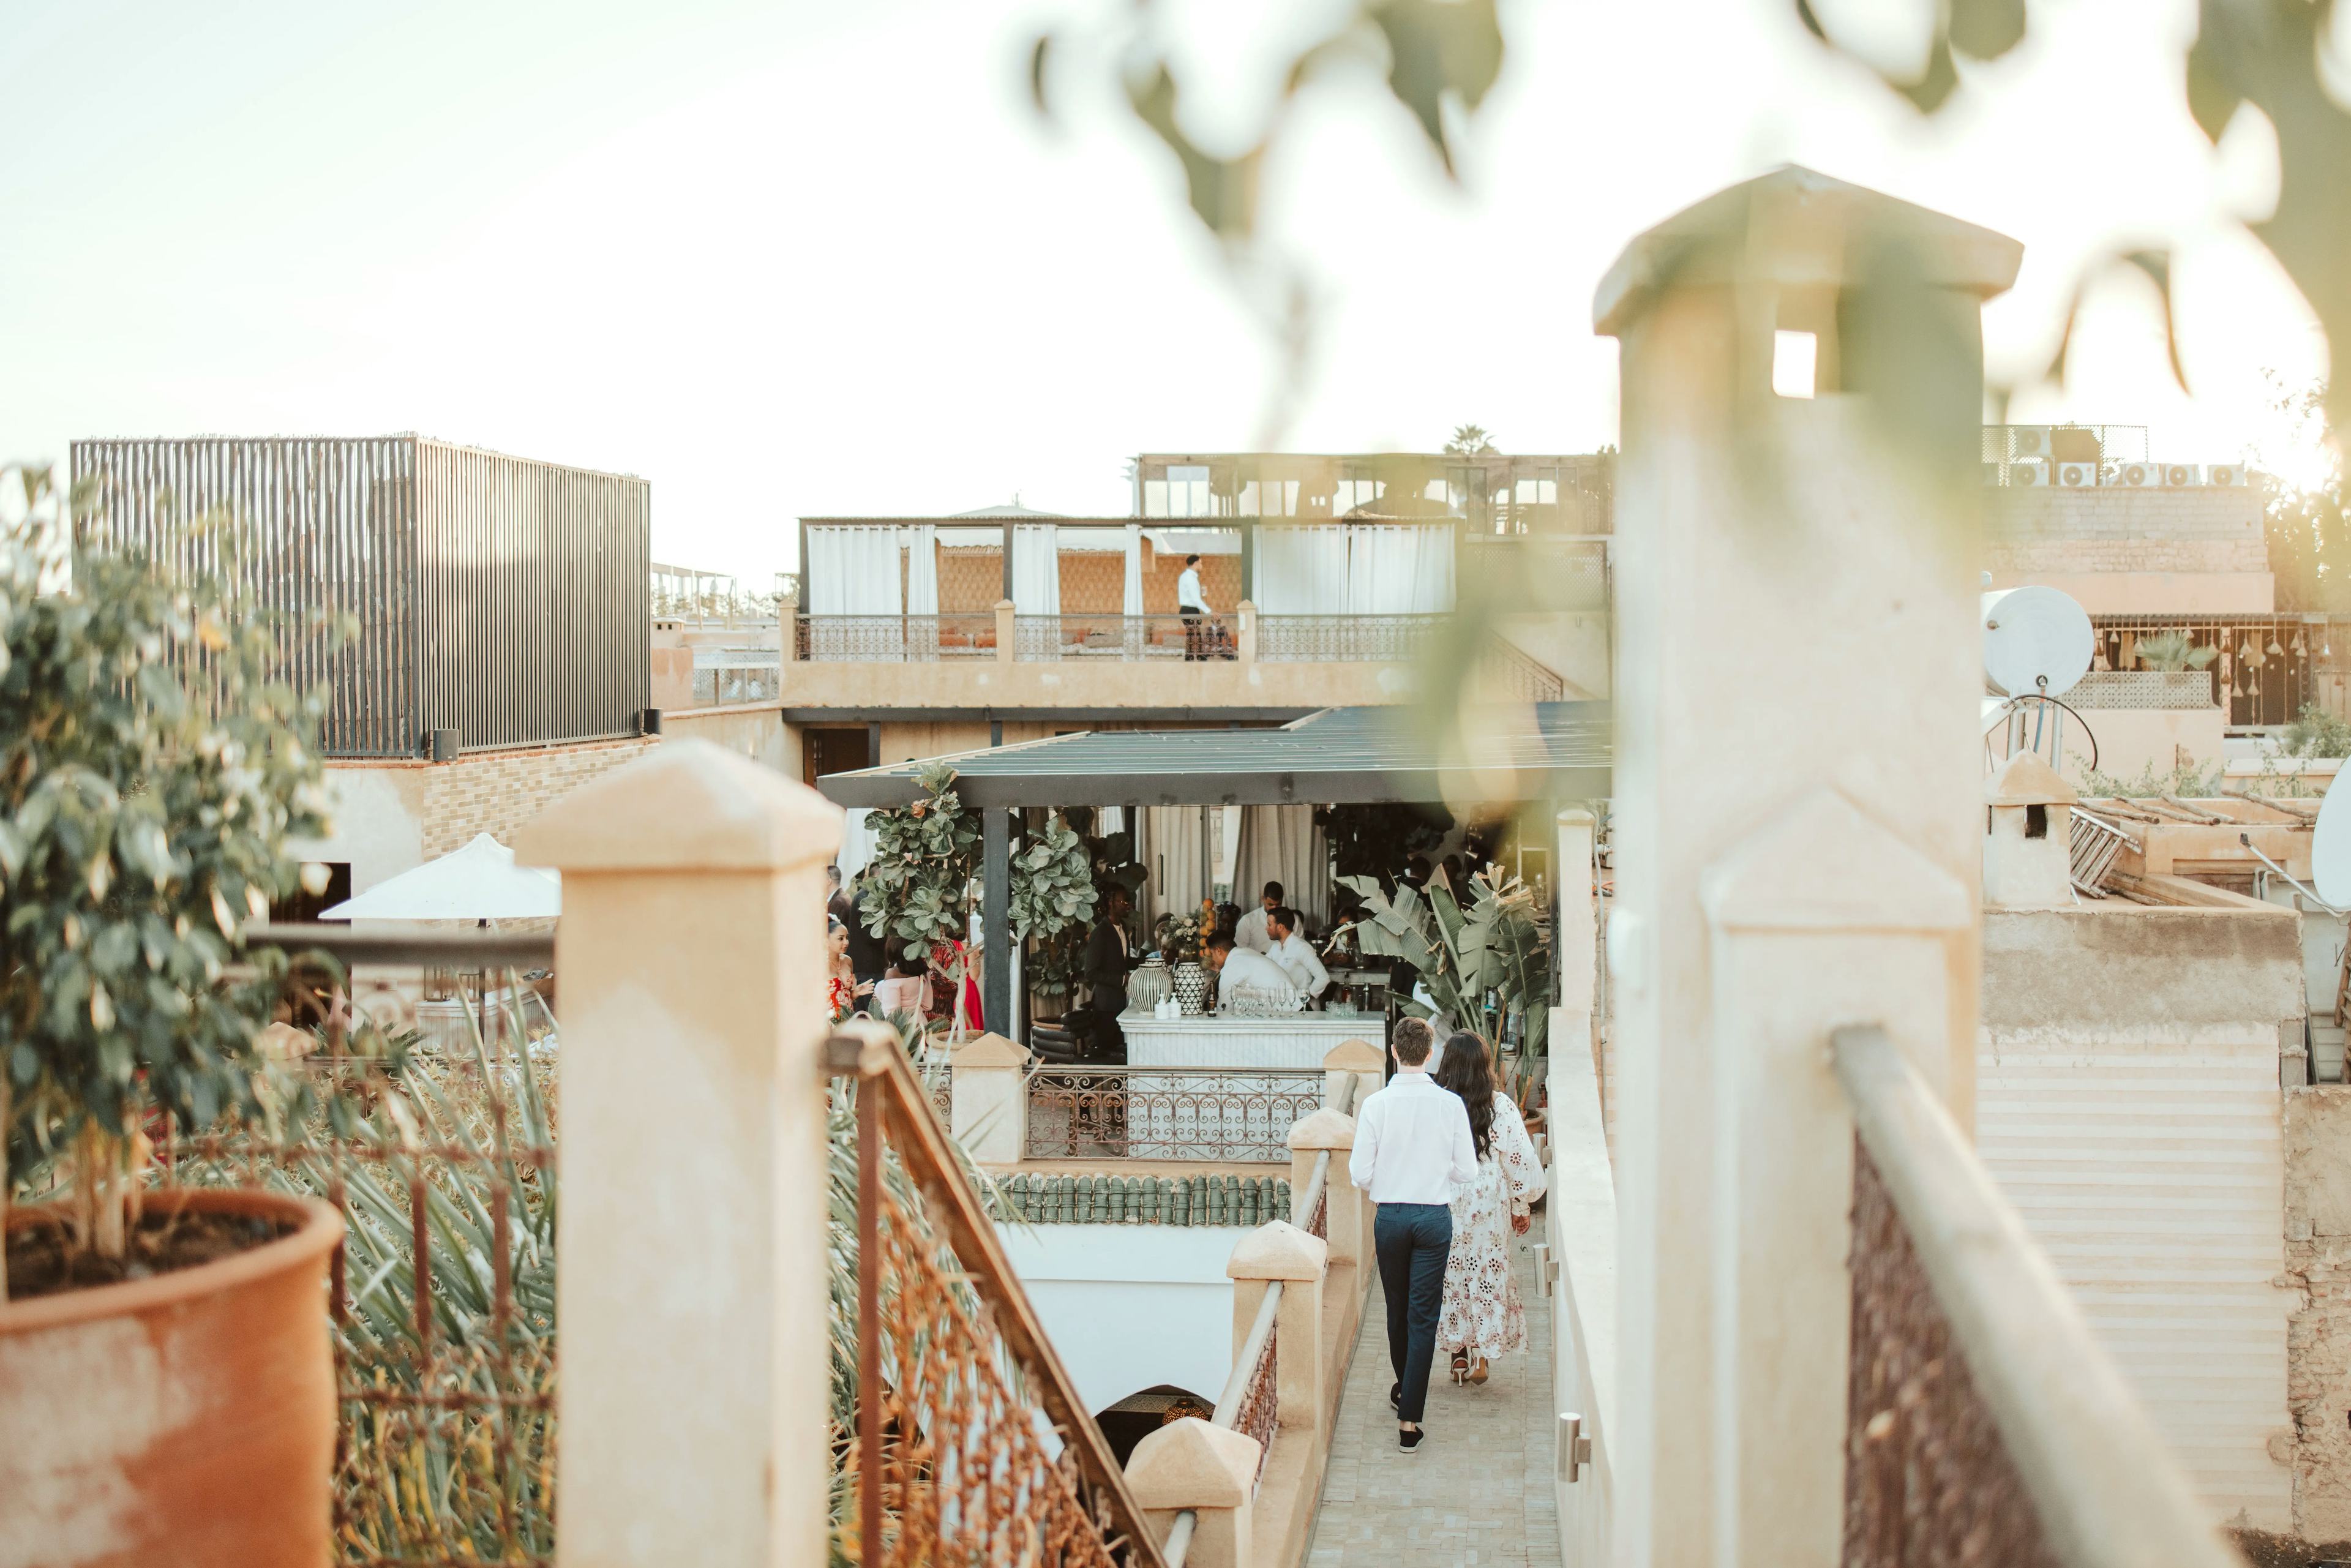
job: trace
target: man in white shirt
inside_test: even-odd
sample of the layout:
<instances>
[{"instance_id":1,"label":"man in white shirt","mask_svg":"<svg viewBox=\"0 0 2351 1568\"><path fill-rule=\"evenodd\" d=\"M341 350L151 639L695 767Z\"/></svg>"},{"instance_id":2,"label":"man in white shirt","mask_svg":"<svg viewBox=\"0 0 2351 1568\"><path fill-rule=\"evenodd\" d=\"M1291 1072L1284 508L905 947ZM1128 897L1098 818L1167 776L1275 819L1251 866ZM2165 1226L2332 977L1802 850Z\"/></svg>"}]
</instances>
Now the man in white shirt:
<instances>
[{"instance_id":1,"label":"man in white shirt","mask_svg":"<svg viewBox=\"0 0 2351 1568\"><path fill-rule=\"evenodd\" d=\"M1260 906L1243 915L1238 923L1234 933L1237 946L1261 955L1270 953L1272 946L1267 924L1272 912L1280 907L1284 897L1284 888L1279 881L1272 881L1263 886Z\"/></svg>"},{"instance_id":2,"label":"man in white shirt","mask_svg":"<svg viewBox=\"0 0 2351 1568\"><path fill-rule=\"evenodd\" d=\"M1390 1396L1399 1421L1399 1450L1416 1453L1425 1436L1421 1424L1443 1302L1444 1282L1453 1232L1450 1201L1476 1179L1477 1158L1466 1106L1458 1096L1437 1083L1427 1071L1435 1039L1426 1021L1407 1018L1395 1025L1390 1045L1398 1066L1393 1080L1359 1106L1349 1176L1375 1204L1374 1245L1385 1301L1389 1347L1396 1381Z\"/></svg>"},{"instance_id":3,"label":"man in white shirt","mask_svg":"<svg viewBox=\"0 0 2351 1568\"><path fill-rule=\"evenodd\" d=\"M1284 907L1276 909L1268 918L1268 933L1271 943L1269 956L1289 975L1293 985L1309 998L1318 997L1330 985L1327 970L1298 928L1301 917L1296 910Z\"/></svg>"},{"instance_id":4,"label":"man in white shirt","mask_svg":"<svg viewBox=\"0 0 2351 1568\"><path fill-rule=\"evenodd\" d=\"M1180 575L1177 589L1178 608L1186 628L1186 658L1187 662L1198 662L1207 657L1204 643L1204 623L1214 612L1207 605L1198 570L1200 558L1196 553L1186 556L1185 568Z\"/></svg>"},{"instance_id":5,"label":"man in white shirt","mask_svg":"<svg viewBox=\"0 0 2351 1568\"><path fill-rule=\"evenodd\" d=\"M1300 997L1288 974L1263 954L1235 946L1232 939L1219 933L1209 940L1204 956L1207 966L1217 979L1219 1012L1227 1011L1238 992L1248 990L1267 1009L1297 1009Z\"/></svg>"}]
</instances>

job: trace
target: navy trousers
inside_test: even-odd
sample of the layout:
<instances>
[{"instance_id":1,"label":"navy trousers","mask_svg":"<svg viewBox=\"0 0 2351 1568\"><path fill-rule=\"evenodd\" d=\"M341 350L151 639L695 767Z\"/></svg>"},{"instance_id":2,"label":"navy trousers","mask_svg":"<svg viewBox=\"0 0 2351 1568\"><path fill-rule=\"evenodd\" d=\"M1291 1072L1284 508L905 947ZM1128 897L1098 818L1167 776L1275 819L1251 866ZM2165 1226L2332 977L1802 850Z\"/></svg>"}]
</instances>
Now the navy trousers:
<instances>
[{"instance_id":1,"label":"navy trousers","mask_svg":"<svg viewBox=\"0 0 2351 1568\"><path fill-rule=\"evenodd\" d=\"M1422 1420L1442 1309L1444 1283L1453 1229L1451 1211L1447 1205L1384 1204L1377 1207L1374 1241L1384 1297L1391 1360L1401 1391L1397 1413L1399 1421L1416 1424Z\"/></svg>"}]
</instances>

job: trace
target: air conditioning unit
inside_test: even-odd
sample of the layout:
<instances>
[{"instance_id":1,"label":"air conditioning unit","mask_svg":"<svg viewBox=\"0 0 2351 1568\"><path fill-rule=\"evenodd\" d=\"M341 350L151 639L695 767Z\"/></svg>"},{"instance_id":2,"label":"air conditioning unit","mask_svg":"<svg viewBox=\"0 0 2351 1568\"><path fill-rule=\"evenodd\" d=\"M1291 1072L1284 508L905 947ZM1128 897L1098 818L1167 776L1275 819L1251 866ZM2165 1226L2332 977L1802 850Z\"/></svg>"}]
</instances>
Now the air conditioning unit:
<instances>
[{"instance_id":1,"label":"air conditioning unit","mask_svg":"<svg viewBox=\"0 0 2351 1568\"><path fill-rule=\"evenodd\" d=\"M2163 476L2162 483L2170 486L2194 486L2201 484L2203 472L2199 465L2168 464L2162 466Z\"/></svg>"},{"instance_id":2,"label":"air conditioning unit","mask_svg":"<svg viewBox=\"0 0 2351 1568\"><path fill-rule=\"evenodd\" d=\"M2207 466L2204 471L2204 483L2209 486L2241 486L2249 484L2249 473L2242 465L2219 464Z\"/></svg>"},{"instance_id":3,"label":"air conditioning unit","mask_svg":"<svg viewBox=\"0 0 2351 1568\"><path fill-rule=\"evenodd\" d=\"M2127 462L2116 465L2107 482L2116 486L2135 487L2156 486L2166 482L2164 468L2160 465L2145 463Z\"/></svg>"},{"instance_id":4,"label":"air conditioning unit","mask_svg":"<svg viewBox=\"0 0 2351 1568\"><path fill-rule=\"evenodd\" d=\"M2085 462L2061 462L2053 465L2053 483L2061 487L2085 487L2097 486L2100 477L2098 464Z\"/></svg>"},{"instance_id":5,"label":"air conditioning unit","mask_svg":"<svg viewBox=\"0 0 2351 1568\"><path fill-rule=\"evenodd\" d=\"M1980 464L1981 480L1985 486L1997 486L2007 483L2006 465L2000 462L1986 461Z\"/></svg>"},{"instance_id":6,"label":"air conditioning unit","mask_svg":"<svg viewBox=\"0 0 2351 1568\"><path fill-rule=\"evenodd\" d=\"M2008 454L2011 460L2047 460L2052 455L2051 426L2013 425L2008 427Z\"/></svg>"},{"instance_id":7,"label":"air conditioning unit","mask_svg":"<svg viewBox=\"0 0 2351 1568\"><path fill-rule=\"evenodd\" d=\"M2023 461L2011 463L2007 467L2008 484L2012 486L2048 486L2052 482L2050 465L2044 461Z\"/></svg>"}]
</instances>

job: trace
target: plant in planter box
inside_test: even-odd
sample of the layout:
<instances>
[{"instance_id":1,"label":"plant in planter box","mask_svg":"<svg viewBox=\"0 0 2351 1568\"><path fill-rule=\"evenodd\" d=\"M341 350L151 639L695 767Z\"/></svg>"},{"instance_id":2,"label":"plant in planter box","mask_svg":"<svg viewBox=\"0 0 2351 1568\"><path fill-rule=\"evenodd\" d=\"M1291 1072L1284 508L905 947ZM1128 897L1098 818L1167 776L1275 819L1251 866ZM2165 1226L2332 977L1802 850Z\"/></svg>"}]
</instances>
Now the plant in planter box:
<instances>
[{"instance_id":1,"label":"plant in planter box","mask_svg":"<svg viewBox=\"0 0 2351 1568\"><path fill-rule=\"evenodd\" d=\"M244 926L298 884L286 838L325 831L317 733L324 699L284 684L271 621L237 589L235 534L208 520L170 542L189 570L172 578L132 552L47 557L23 530L0 549L0 1105L11 1169L47 1160L65 1201L5 1214L8 1311L0 1316L0 1429L26 1431L29 1413L10 1408L61 1355L111 1365L108 1346L140 1342L176 1385L111 1396L182 1410L184 1425L137 1434L140 1451L104 1454L110 1494L79 1473L93 1458L72 1445L0 1444L0 1495L112 1496L107 1519L79 1521L150 1561L195 1555L260 1563L322 1560L334 1411L322 1296L325 1262L340 1229L330 1209L256 1192L145 1194L141 1184L153 1119L166 1113L193 1127L300 1109L266 1087L273 1071L256 1038L270 1021L282 961L243 951ZM45 471L9 469L37 521L65 522ZM222 1464L220 1440L236 1443L235 1465Z\"/></svg>"}]
</instances>

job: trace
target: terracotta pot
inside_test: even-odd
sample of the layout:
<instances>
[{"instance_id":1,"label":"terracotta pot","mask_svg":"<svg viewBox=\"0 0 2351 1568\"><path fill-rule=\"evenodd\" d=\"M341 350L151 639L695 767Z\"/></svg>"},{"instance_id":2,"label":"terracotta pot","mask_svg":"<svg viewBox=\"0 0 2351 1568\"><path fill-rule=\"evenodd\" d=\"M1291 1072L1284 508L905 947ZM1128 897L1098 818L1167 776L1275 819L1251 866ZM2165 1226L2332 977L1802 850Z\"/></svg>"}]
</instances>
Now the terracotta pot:
<instances>
[{"instance_id":1,"label":"terracotta pot","mask_svg":"<svg viewBox=\"0 0 2351 1568\"><path fill-rule=\"evenodd\" d=\"M170 1563L189 1568L320 1568L330 1561L331 1474L337 1410L325 1295L328 1262L344 1230L340 1217L328 1205L254 1191L171 1189L149 1194L147 1207L270 1217L298 1227L289 1234L228 1259L140 1280L0 1306L0 1568L68 1568ZM42 1209L11 1211L10 1230L37 1219Z\"/></svg>"}]
</instances>

